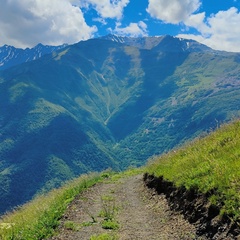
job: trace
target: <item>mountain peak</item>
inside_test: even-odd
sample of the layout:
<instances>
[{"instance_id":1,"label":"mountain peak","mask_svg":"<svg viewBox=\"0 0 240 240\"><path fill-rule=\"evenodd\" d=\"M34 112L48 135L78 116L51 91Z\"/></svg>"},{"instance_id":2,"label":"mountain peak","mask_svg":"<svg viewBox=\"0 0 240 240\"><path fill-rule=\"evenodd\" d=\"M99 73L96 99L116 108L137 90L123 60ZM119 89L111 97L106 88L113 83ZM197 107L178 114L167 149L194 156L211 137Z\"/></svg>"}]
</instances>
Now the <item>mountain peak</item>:
<instances>
[{"instance_id":1,"label":"mountain peak","mask_svg":"<svg viewBox=\"0 0 240 240\"><path fill-rule=\"evenodd\" d=\"M157 36L151 37L133 37L119 36L111 34L101 37L101 39L109 40L112 41L136 47L142 49L151 49L157 45L161 40L163 38L162 36L156 37Z\"/></svg>"},{"instance_id":2,"label":"mountain peak","mask_svg":"<svg viewBox=\"0 0 240 240\"><path fill-rule=\"evenodd\" d=\"M27 62L38 59L39 58L47 54L49 54L53 52L63 48L67 46L67 44L65 44L58 46L50 46L39 43L39 44L32 48L20 49L22 48L16 48L12 46L6 45L0 47L0 70L3 70L14 66L22 63Z\"/></svg>"},{"instance_id":3,"label":"mountain peak","mask_svg":"<svg viewBox=\"0 0 240 240\"><path fill-rule=\"evenodd\" d=\"M109 40L115 42L121 43L125 43L130 37L125 37L112 34L108 34L108 35L101 37L100 38L100 39Z\"/></svg>"},{"instance_id":4,"label":"mountain peak","mask_svg":"<svg viewBox=\"0 0 240 240\"><path fill-rule=\"evenodd\" d=\"M155 36L141 37L130 37L120 36L112 34L110 34L99 38L128 45L137 47L143 49L153 49L153 48L158 51L169 52L183 51L190 52L213 52L214 50L194 40L175 37L170 35Z\"/></svg>"}]
</instances>

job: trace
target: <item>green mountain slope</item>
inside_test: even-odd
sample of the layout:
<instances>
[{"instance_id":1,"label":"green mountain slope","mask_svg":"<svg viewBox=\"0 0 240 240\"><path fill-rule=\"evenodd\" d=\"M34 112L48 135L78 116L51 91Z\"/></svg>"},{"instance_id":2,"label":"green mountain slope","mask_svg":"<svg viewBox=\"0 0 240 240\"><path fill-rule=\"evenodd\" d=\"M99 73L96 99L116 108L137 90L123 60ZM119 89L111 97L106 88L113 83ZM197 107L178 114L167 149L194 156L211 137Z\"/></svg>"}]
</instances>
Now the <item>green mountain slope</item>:
<instances>
[{"instance_id":1,"label":"green mountain slope","mask_svg":"<svg viewBox=\"0 0 240 240\"><path fill-rule=\"evenodd\" d=\"M149 94L150 98L153 102L146 111L142 112L142 122L138 129L121 142L118 146L123 149L126 148L130 149L129 154L129 159L146 159L149 155L162 153L183 142L199 135L203 131L207 131L216 127L221 122L239 116L240 84L239 77L239 64L236 60L236 54L226 53L221 54L217 53L196 53L194 52L189 54L182 64L178 65L172 73L161 79L161 70L157 69L158 72L150 72L148 79L154 79L156 82ZM172 56L172 58L177 58L177 56ZM169 67L164 65L165 68Z\"/></svg>"},{"instance_id":2,"label":"green mountain slope","mask_svg":"<svg viewBox=\"0 0 240 240\"><path fill-rule=\"evenodd\" d=\"M190 222L200 226L199 233L206 234L211 240L216 233L217 239L222 239L221 234L225 232L228 234L234 233L236 237L229 236L229 239L238 239L240 232L240 163L239 159L240 153L240 123L239 120L223 126L203 138L198 138L183 147L162 155L147 165L147 170L150 187L156 187L160 192L164 192L174 208L181 211ZM227 235L222 237L227 239Z\"/></svg>"},{"instance_id":3,"label":"green mountain slope","mask_svg":"<svg viewBox=\"0 0 240 240\"><path fill-rule=\"evenodd\" d=\"M94 39L66 47L58 52L35 61L20 65L0 73L0 199L1 203L0 212L28 200L38 191L59 186L64 181L85 172L107 168L122 169L130 165L141 165L152 155L161 153L196 136L202 132L215 127L218 121L225 121L239 115L239 78L240 71L239 54L213 51L195 42L166 36L155 42L151 48L138 48L136 42L131 44L102 39ZM153 39L149 39L148 46Z\"/></svg>"}]
</instances>

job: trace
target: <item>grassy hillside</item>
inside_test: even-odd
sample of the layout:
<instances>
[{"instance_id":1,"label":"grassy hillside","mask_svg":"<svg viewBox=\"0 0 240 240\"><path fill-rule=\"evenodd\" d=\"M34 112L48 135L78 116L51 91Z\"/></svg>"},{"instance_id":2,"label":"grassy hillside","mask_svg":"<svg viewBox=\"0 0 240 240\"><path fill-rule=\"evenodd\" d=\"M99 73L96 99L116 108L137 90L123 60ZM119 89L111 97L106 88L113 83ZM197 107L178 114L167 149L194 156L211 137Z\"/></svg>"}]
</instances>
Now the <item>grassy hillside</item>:
<instances>
[{"instance_id":1,"label":"grassy hillside","mask_svg":"<svg viewBox=\"0 0 240 240\"><path fill-rule=\"evenodd\" d=\"M57 227L60 223L60 219L63 215L72 201L80 194L84 191L96 184L106 180L107 184L111 182L115 182L122 178L124 178L144 172L143 169L137 168L139 169L130 169L124 172L117 173L111 170L107 170L100 173L95 173L85 174L68 182L63 186L57 189L55 189L45 194L40 194L27 203L17 208L13 211L7 213L0 218L0 240L31 240L46 239L53 235ZM89 217L94 219L89 210Z\"/></svg>"},{"instance_id":2,"label":"grassy hillside","mask_svg":"<svg viewBox=\"0 0 240 240\"><path fill-rule=\"evenodd\" d=\"M216 131L203 138L199 138L181 148L175 150L156 158L156 159L149 163L147 172L158 177L163 176L163 178L172 182L177 186L183 186L189 189L194 189L202 193L211 193L209 199L211 203L219 207L221 216L225 215L229 216L233 221L240 221L240 121L236 121L232 123L221 127Z\"/></svg>"},{"instance_id":3,"label":"grassy hillside","mask_svg":"<svg viewBox=\"0 0 240 240\"><path fill-rule=\"evenodd\" d=\"M76 196L84 190L101 181L107 173L103 174L96 174L84 175L70 182L64 186L58 189L52 191L45 195L41 195L37 197L32 201L26 204L19 209L5 215L0 219L0 240L8 240L12 239L16 240L37 239L41 239L46 238L51 235L56 227L60 223L58 221L63 214L67 207Z\"/></svg>"}]
</instances>

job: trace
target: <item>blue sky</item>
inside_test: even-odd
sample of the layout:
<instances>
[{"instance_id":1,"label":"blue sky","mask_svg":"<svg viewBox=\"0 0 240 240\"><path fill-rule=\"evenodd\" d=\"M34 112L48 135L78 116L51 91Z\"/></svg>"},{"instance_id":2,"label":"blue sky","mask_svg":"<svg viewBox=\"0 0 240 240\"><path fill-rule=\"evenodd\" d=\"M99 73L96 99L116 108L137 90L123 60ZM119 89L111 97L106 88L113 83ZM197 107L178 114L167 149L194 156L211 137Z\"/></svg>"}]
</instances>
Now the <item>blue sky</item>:
<instances>
[{"instance_id":1,"label":"blue sky","mask_svg":"<svg viewBox=\"0 0 240 240\"><path fill-rule=\"evenodd\" d=\"M26 0L0 0L1 5L0 12L0 46L6 44L21 48L32 47L39 43L51 45L59 45L65 43L71 44L82 40L86 40L90 38L111 34L135 37L169 35L186 38L194 39L215 49L230 51L240 52L240 0L134 0Z\"/></svg>"}]
</instances>

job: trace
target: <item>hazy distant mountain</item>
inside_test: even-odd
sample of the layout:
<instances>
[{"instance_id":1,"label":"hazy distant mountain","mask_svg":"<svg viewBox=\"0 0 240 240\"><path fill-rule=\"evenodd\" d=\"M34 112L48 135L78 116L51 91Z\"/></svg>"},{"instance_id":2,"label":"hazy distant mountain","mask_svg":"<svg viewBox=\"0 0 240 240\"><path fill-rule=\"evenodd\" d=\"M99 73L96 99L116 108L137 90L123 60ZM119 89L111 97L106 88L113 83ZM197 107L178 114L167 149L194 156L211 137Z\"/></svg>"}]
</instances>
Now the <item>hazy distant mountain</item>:
<instances>
[{"instance_id":1,"label":"hazy distant mountain","mask_svg":"<svg viewBox=\"0 0 240 240\"><path fill-rule=\"evenodd\" d=\"M39 44L33 48L29 49L29 48L24 49L16 48L12 46L5 45L1 47L0 48L0 70L6 69L13 66L26 62L32 61L37 59L47 54L49 54L62 48L68 46L65 44L66 45L56 46L45 46L41 44Z\"/></svg>"},{"instance_id":2,"label":"hazy distant mountain","mask_svg":"<svg viewBox=\"0 0 240 240\"><path fill-rule=\"evenodd\" d=\"M206 131L216 127L220 122L227 121L239 115L240 97L240 54L214 51L205 46L194 41L175 38L168 36L153 38L122 38L108 36L103 38L79 42L37 60L25 63L0 72L0 212L28 200L38 191L58 186L64 181L84 172L104 169L109 167L120 169L133 165L140 165L153 155L162 153Z\"/></svg>"}]
</instances>

